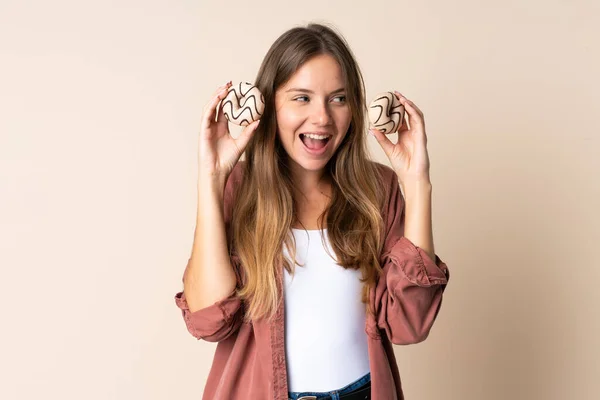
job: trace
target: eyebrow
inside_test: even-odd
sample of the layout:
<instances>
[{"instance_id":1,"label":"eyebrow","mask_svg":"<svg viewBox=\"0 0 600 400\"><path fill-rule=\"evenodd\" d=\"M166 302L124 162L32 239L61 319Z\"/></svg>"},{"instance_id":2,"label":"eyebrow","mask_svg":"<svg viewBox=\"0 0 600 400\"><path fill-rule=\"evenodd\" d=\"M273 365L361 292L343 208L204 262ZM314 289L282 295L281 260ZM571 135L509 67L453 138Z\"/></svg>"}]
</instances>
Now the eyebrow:
<instances>
[{"instance_id":1,"label":"eyebrow","mask_svg":"<svg viewBox=\"0 0 600 400\"><path fill-rule=\"evenodd\" d=\"M300 88L291 88L286 91L287 92L298 92L309 93L314 94L314 91L308 89ZM339 88L330 93L332 94L341 93L341 92L345 92L345 88Z\"/></svg>"}]
</instances>

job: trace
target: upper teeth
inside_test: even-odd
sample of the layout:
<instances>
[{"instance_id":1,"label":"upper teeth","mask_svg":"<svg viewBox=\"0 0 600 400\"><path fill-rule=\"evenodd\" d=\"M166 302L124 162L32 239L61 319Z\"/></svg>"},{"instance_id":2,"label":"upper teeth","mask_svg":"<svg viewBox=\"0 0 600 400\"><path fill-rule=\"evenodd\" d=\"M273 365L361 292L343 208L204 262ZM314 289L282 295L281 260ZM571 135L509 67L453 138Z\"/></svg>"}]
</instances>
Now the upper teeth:
<instances>
[{"instance_id":1,"label":"upper teeth","mask_svg":"<svg viewBox=\"0 0 600 400\"><path fill-rule=\"evenodd\" d=\"M310 138L322 140L327 138L330 136L326 135L308 134L304 134L305 136Z\"/></svg>"}]
</instances>

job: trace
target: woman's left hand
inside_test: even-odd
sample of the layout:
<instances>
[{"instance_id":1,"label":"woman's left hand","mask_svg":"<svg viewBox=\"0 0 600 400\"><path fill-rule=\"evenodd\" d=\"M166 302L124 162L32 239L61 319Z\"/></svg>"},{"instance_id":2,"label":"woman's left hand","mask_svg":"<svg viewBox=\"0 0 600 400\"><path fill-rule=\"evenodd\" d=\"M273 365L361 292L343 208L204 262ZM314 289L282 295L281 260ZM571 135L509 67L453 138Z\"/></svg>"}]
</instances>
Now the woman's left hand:
<instances>
[{"instance_id":1,"label":"woman's left hand","mask_svg":"<svg viewBox=\"0 0 600 400\"><path fill-rule=\"evenodd\" d=\"M390 160L393 168L403 184L413 181L429 181L429 171L430 165L427 147L427 139L424 118L422 111L411 101L402 96L399 92L395 91L396 96L406 111L407 118L403 118L402 124L398 130L398 139L396 144L391 142L387 135L376 129L370 129L370 131L375 137ZM410 129L407 124L407 119L410 126Z\"/></svg>"}]
</instances>

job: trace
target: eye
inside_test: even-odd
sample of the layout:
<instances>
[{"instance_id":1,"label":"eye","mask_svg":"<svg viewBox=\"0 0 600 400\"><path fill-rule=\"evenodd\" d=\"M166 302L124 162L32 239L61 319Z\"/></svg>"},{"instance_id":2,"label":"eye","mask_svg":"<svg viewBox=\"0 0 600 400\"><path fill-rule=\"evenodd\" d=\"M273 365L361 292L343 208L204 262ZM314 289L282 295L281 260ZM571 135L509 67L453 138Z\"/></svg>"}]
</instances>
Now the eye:
<instances>
[{"instance_id":1,"label":"eye","mask_svg":"<svg viewBox=\"0 0 600 400\"><path fill-rule=\"evenodd\" d=\"M340 100L337 102L342 103L346 101L346 96L344 95L340 95L342 96L338 96L334 98L334 100L336 99Z\"/></svg>"},{"instance_id":2,"label":"eye","mask_svg":"<svg viewBox=\"0 0 600 400\"><path fill-rule=\"evenodd\" d=\"M294 97L294 101L298 101L303 102L305 101L299 101L302 99L306 99L308 102L308 96L300 96L295 98Z\"/></svg>"}]
</instances>

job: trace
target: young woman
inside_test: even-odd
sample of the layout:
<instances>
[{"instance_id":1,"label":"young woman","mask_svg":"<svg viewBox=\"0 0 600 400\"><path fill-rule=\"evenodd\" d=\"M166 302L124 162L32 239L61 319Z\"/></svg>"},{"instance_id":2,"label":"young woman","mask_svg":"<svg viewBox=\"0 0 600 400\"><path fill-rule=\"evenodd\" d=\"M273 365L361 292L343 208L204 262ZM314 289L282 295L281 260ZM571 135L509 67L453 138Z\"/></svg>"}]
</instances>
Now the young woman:
<instances>
[{"instance_id":1,"label":"young woman","mask_svg":"<svg viewBox=\"0 0 600 400\"><path fill-rule=\"evenodd\" d=\"M396 145L380 131L371 131L389 159L392 168L369 160L367 148L365 91L361 72L344 39L331 28L317 24L290 29L274 42L260 68L255 83L266 101L262 119L247 126L237 139L231 136L220 103L232 82L219 87L204 110L199 141L199 196L197 222L192 253L184 273L184 288L175 298L190 333L197 338L218 343L202 399L238 400L359 399L390 400L404 398L392 344L411 344L426 339L439 310L449 277L448 267L434 252L431 216L431 187L423 112L408 99L396 92L409 120L400 127Z\"/></svg>"}]
</instances>

